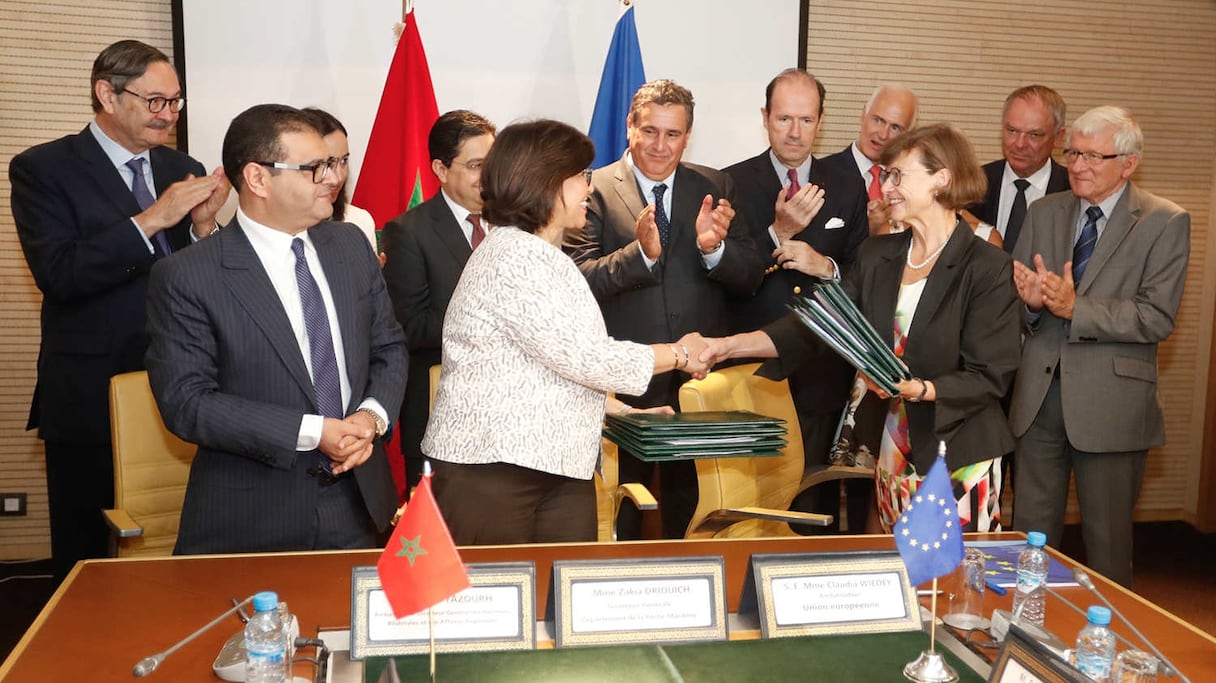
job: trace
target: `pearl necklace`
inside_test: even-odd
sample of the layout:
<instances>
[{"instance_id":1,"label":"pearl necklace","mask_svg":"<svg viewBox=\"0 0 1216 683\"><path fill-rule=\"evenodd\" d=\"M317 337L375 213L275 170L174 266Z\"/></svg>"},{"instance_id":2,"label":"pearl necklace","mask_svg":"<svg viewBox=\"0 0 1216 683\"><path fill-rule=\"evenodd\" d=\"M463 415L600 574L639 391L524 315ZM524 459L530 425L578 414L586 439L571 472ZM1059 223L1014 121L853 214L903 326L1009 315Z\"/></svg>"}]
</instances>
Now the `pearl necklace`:
<instances>
[{"instance_id":1,"label":"pearl necklace","mask_svg":"<svg viewBox=\"0 0 1216 683\"><path fill-rule=\"evenodd\" d=\"M941 245L922 262L918 264L911 263L911 255L915 240L914 235L910 241L906 262L907 266L914 270L921 270L930 264L944 249L948 243L948 239L943 241Z\"/></svg>"}]
</instances>

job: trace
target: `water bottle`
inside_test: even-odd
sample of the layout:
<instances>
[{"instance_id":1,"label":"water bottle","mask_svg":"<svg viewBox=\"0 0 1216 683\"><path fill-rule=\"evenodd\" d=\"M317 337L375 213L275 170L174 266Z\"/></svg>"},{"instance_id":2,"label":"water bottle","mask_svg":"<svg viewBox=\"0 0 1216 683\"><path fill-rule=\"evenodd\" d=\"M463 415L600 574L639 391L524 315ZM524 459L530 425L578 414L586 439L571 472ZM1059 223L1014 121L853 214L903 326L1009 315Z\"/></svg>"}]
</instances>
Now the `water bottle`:
<instances>
[{"instance_id":1,"label":"water bottle","mask_svg":"<svg viewBox=\"0 0 1216 683\"><path fill-rule=\"evenodd\" d=\"M1013 603L1013 614L1020 614L1020 620L1042 626L1044 622L1046 595L1044 590L1031 595L1032 591L1041 585L1045 584L1048 572L1049 560L1047 553L1043 548L1046 542L1045 534L1032 530L1028 535L1028 543L1019 555L1017 569L1017 585Z\"/></svg>"},{"instance_id":2,"label":"water bottle","mask_svg":"<svg viewBox=\"0 0 1216 683\"><path fill-rule=\"evenodd\" d=\"M1088 623L1080 632L1077 638L1075 651L1076 667L1092 680L1104 683L1109 682L1115 657L1116 645L1115 635L1108 629L1111 619L1111 613L1108 608L1100 606L1090 606L1087 612Z\"/></svg>"},{"instance_id":3,"label":"water bottle","mask_svg":"<svg viewBox=\"0 0 1216 683\"><path fill-rule=\"evenodd\" d=\"M284 683L287 679L288 661L286 651L286 642L278 610L279 601L276 593L268 591L255 594L253 604L256 611L245 627L246 677L247 683Z\"/></svg>"}]
</instances>

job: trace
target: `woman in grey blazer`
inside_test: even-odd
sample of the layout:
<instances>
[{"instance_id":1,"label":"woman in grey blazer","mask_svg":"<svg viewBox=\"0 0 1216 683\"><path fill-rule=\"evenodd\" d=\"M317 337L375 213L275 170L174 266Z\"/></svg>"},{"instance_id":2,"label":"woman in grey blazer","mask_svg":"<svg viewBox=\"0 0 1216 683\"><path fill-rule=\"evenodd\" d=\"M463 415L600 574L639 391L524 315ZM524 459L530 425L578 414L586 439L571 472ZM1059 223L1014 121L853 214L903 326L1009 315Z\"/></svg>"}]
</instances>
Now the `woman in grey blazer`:
<instances>
[{"instance_id":1,"label":"woman in grey blazer","mask_svg":"<svg viewBox=\"0 0 1216 683\"><path fill-rule=\"evenodd\" d=\"M587 281L560 247L564 230L581 228L585 220L594 147L588 137L564 123L541 120L508 126L498 135L482 169L483 218L494 226L469 259L454 292L444 320L442 348L443 371L433 411L421 448L434 463L434 495L458 545L585 541L594 541L597 529L595 492L592 477L598 459L607 392L641 395L653 374L677 369L701 375L706 367L698 360L705 343L693 333L673 343L647 345L611 339Z\"/></svg>"},{"instance_id":2,"label":"woman in grey blazer","mask_svg":"<svg viewBox=\"0 0 1216 683\"><path fill-rule=\"evenodd\" d=\"M983 196L985 180L966 138L955 128L940 123L911 131L890 142L883 152L883 189L896 220L910 227L901 233L872 237L862 244L856 265L846 273L841 284L879 334L892 333L893 347L914 377L898 383L899 396L890 397L880 444L876 475L880 522L889 531L933 462L939 441L945 440L960 520L967 530L999 530L1000 457L1014 445L999 403L1019 363L1019 308L1008 254L978 238L956 212ZM711 341L710 354L715 361L738 357L775 357L760 372L780 377L828 351L792 314L759 331ZM799 252L778 255L780 265L823 277L831 274L813 271Z\"/></svg>"}]
</instances>

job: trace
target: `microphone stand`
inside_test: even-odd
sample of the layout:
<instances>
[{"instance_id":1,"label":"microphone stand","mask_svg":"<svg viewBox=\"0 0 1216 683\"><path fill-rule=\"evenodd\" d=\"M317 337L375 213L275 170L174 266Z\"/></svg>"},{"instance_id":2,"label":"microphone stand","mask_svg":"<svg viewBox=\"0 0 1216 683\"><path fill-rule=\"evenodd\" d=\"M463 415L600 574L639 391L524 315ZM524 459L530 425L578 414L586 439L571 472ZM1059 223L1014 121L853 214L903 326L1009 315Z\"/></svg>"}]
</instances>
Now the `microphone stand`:
<instances>
[{"instance_id":1,"label":"microphone stand","mask_svg":"<svg viewBox=\"0 0 1216 683\"><path fill-rule=\"evenodd\" d=\"M133 667L133 677L144 677L155 671L168 656L198 636L212 628L253 600L252 595L228 610L212 621L164 651L144 658Z\"/></svg>"},{"instance_id":2,"label":"microphone stand","mask_svg":"<svg viewBox=\"0 0 1216 683\"><path fill-rule=\"evenodd\" d=\"M1154 653L1159 660L1161 669L1166 676L1177 677L1185 683L1190 683L1189 679L1178 670L1161 652L1155 645L1151 642L1112 604L1099 592L1089 575L1078 567L1073 569L1073 576L1077 583L1097 596L1110 610L1114 614Z\"/></svg>"}]
</instances>

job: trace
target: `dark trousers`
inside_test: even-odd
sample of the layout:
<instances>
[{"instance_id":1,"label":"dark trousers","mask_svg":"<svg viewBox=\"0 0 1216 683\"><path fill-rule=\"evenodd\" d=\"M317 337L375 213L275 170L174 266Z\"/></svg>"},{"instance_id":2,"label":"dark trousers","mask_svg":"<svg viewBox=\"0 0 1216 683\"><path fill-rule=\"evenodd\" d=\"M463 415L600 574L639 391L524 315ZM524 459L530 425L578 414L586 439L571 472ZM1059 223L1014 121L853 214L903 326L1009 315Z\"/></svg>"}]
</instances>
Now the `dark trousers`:
<instances>
[{"instance_id":1,"label":"dark trousers","mask_svg":"<svg viewBox=\"0 0 1216 683\"><path fill-rule=\"evenodd\" d=\"M790 525L793 531L801 535L841 534L840 505L842 481L829 481L807 490L796 497L789 508L793 511L833 515L833 523L826 527L797 525ZM798 413L802 430L806 468L827 464L841 416L841 411L826 413ZM869 510L873 504L874 484L870 479L842 479L847 495L848 533L864 533Z\"/></svg>"},{"instance_id":2,"label":"dark trousers","mask_svg":"<svg viewBox=\"0 0 1216 683\"><path fill-rule=\"evenodd\" d=\"M1075 472L1077 496L1080 509L1087 566L1130 589L1132 582L1132 550L1133 512L1143 482L1147 451L1099 453L1080 451L1069 443L1060 400L1060 380L1057 375L1050 386L1036 419L1018 441L1016 451L1017 464L1015 493L1016 529L1023 531L1037 530L1046 533L1049 544L1057 548L1062 537L1070 474Z\"/></svg>"},{"instance_id":3,"label":"dark trousers","mask_svg":"<svg viewBox=\"0 0 1216 683\"><path fill-rule=\"evenodd\" d=\"M437 503L456 545L484 545L579 542L594 542L598 531L594 481L575 479L506 463L472 464L455 464L431 459L434 472L433 489Z\"/></svg>"},{"instance_id":4,"label":"dark trousers","mask_svg":"<svg viewBox=\"0 0 1216 683\"><path fill-rule=\"evenodd\" d=\"M101 510L114 507L114 483L112 450L110 444L78 443L52 440L45 442L47 488L51 531L52 567L57 581L62 581L78 560L107 557L109 551L110 535Z\"/></svg>"},{"instance_id":5,"label":"dark trousers","mask_svg":"<svg viewBox=\"0 0 1216 683\"><path fill-rule=\"evenodd\" d=\"M684 537L695 511L699 496L698 481L695 465L692 461L672 461L656 463L643 461L625 449L620 449L618 460L618 479L619 483L641 482L653 491L653 475L657 468L660 478L658 494L659 508L662 520L663 537L669 539L680 539ZM617 521L617 540L637 540L641 538L641 512L628 500L624 500Z\"/></svg>"}]
</instances>

